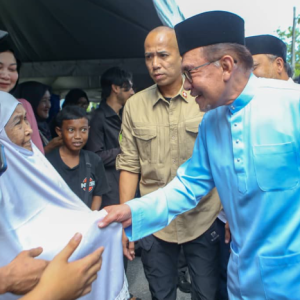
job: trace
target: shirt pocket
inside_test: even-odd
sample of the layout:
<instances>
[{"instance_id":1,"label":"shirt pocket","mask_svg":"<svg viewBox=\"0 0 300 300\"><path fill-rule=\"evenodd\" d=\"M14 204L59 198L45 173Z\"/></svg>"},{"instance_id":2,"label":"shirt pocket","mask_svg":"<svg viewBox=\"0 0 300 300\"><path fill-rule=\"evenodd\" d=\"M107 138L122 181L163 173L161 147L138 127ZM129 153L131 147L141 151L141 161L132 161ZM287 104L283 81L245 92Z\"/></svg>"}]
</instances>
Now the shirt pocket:
<instances>
[{"instance_id":1,"label":"shirt pocket","mask_svg":"<svg viewBox=\"0 0 300 300\"><path fill-rule=\"evenodd\" d=\"M261 190L266 191L285 190L294 188L298 185L299 181L299 170L297 160L297 156L293 142L288 143L253 146L254 163L255 171L258 184Z\"/></svg>"},{"instance_id":2,"label":"shirt pocket","mask_svg":"<svg viewBox=\"0 0 300 300\"><path fill-rule=\"evenodd\" d=\"M136 139L140 159L144 162L148 162L152 164L156 164L158 159L158 150L157 133L156 128L144 128L141 127L137 128L133 128L132 134Z\"/></svg>"},{"instance_id":3,"label":"shirt pocket","mask_svg":"<svg viewBox=\"0 0 300 300\"><path fill-rule=\"evenodd\" d=\"M260 256L259 259L260 268L262 280L267 300L299 300L300 270L300 252L292 255L275 257L268 257Z\"/></svg>"},{"instance_id":4,"label":"shirt pocket","mask_svg":"<svg viewBox=\"0 0 300 300\"><path fill-rule=\"evenodd\" d=\"M202 118L201 119L197 118L198 119L188 120L184 122L183 135L182 142L183 140L183 145L180 146L183 150L182 155L184 160L185 160L189 159L192 155L195 142L198 134L199 126L200 123Z\"/></svg>"}]
</instances>

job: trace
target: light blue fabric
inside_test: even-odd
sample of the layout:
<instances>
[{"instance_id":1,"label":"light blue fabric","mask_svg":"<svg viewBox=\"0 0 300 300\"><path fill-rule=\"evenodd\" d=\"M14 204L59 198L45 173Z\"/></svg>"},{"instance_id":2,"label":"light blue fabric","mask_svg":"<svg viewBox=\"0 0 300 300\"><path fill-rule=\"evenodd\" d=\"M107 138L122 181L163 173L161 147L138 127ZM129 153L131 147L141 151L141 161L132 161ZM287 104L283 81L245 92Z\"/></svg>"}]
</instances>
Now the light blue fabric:
<instances>
[{"instance_id":1,"label":"light blue fabric","mask_svg":"<svg viewBox=\"0 0 300 300\"><path fill-rule=\"evenodd\" d=\"M216 185L232 232L231 256L228 268L228 286L230 299L258 300L263 299L289 300L300 299L300 157L299 153L300 133L300 86L289 82L267 79L259 79L252 75L243 92L230 106L223 106L209 112L204 116L192 157L178 169L177 177L166 187L144 197L127 202L132 211L133 226L126 230L126 234L134 241L164 227L177 215L192 208Z\"/></svg>"},{"instance_id":2,"label":"light blue fabric","mask_svg":"<svg viewBox=\"0 0 300 300\"><path fill-rule=\"evenodd\" d=\"M176 2L176 0L153 0L153 3L158 15L164 26L167 26L172 28L177 24L185 20L185 18L179 7Z\"/></svg>"}]
</instances>

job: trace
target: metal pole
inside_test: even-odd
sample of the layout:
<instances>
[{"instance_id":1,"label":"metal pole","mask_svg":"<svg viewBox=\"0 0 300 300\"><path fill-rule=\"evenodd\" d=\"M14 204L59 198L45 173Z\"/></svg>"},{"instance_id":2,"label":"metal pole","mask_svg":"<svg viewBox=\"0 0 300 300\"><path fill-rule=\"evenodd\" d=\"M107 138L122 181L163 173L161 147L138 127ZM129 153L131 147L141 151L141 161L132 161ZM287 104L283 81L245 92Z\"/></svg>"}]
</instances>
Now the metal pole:
<instances>
[{"instance_id":1,"label":"metal pole","mask_svg":"<svg viewBox=\"0 0 300 300\"><path fill-rule=\"evenodd\" d=\"M291 65L293 72L295 69L295 43L296 39L295 35L296 31L296 7L293 7L293 23L292 34L292 38L291 55Z\"/></svg>"}]
</instances>

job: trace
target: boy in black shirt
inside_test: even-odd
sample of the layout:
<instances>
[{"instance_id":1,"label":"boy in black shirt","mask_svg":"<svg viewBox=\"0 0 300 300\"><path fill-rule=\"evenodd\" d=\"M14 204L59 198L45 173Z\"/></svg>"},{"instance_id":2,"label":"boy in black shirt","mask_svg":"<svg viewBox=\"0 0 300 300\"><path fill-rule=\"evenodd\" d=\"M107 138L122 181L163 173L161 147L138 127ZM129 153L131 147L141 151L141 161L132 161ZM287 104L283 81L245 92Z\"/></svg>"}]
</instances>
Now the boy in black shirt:
<instances>
[{"instance_id":1,"label":"boy in black shirt","mask_svg":"<svg viewBox=\"0 0 300 300\"><path fill-rule=\"evenodd\" d=\"M84 150L82 150L88 139L89 131L89 120L85 111L81 108L77 106L66 106L57 116L57 124L56 131L59 137L61 137L63 141L63 145L60 147L55 149L46 155L47 158L75 194L89 207L93 210L99 210L102 202L102 195L108 192L109 188L105 174L105 170L101 158L92 152ZM88 181L90 185L86 185Z\"/></svg>"}]
</instances>

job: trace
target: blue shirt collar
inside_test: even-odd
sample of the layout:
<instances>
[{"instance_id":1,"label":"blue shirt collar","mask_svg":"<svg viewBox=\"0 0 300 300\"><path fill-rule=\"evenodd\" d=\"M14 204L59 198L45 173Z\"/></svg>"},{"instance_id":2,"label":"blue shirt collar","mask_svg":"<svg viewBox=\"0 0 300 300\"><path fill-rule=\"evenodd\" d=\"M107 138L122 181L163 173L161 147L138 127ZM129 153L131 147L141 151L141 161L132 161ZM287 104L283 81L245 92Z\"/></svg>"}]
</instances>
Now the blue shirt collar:
<instances>
[{"instance_id":1,"label":"blue shirt collar","mask_svg":"<svg viewBox=\"0 0 300 300\"><path fill-rule=\"evenodd\" d=\"M231 113L233 114L237 112L243 108L251 101L254 96L256 85L257 87L257 82L258 80L256 76L251 73L248 82L245 87L241 94L236 98L234 102L229 105L228 106Z\"/></svg>"}]
</instances>

